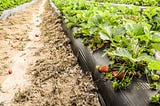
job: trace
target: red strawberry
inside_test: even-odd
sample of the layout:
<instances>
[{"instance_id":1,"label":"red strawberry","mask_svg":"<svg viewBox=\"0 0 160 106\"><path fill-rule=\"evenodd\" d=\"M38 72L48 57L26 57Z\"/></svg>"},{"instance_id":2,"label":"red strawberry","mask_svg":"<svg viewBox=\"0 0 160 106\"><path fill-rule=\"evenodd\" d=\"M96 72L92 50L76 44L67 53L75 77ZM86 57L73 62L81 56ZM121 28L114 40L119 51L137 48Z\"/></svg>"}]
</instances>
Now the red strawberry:
<instances>
[{"instance_id":1,"label":"red strawberry","mask_svg":"<svg viewBox=\"0 0 160 106\"><path fill-rule=\"evenodd\" d=\"M118 74L118 71L113 71L112 74L114 76L118 79L122 79L126 76L125 75L124 73Z\"/></svg>"},{"instance_id":2,"label":"red strawberry","mask_svg":"<svg viewBox=\"0 0 160 106\"><path fill-rule=\"evenodd\" d=\"M8 74L12 74L12 70L10 68L8 71Z\"/></svg>"},{"instance_id":3,"label":"red strawberry","mask_svg":"<svg viewBox=\"0 0 160 106\"><path fill-rule=\"evenodd\" d=\"M101 72L108 72L108 68L109 70L108 66L101 66L97 69Z\"/></svg>"},{"instance_id":4,"label":"red strawberry","mask_svg":"<svg viewBox=\"0 0 160 106\"><path fill-rule=\"evenodd\" d=\"M123 73L121 74L120 74L116 77L119 79L123 79L125 76L125 74Z\"/></svg>"},{"instance_id":5,"label":"red strawberry","mask_svg":"<svg viewBox=\"0 0 160 106\"><path fill-rule=\"evenodd\" d=\"M35 37L39 37L39 35L37 34L35 34Z\"/></svg>"}]
</instances>

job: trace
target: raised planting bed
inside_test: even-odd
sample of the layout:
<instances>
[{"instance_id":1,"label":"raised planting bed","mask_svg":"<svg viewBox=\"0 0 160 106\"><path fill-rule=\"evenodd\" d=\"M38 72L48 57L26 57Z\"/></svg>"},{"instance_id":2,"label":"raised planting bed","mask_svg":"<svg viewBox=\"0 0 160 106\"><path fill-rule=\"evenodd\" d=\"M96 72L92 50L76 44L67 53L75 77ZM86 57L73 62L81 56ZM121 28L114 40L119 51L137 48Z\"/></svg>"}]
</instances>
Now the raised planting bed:
<instances>
[{"instance_id":1,"label":"raised planting bed","mask_svg":"<svg viewBox=\"0 0 160 106\"><path fill-rule=\"evenodd\" d=\"M0 20L5 19L9 16L20 10L21 10L26 7L35 3L36 2L38 1L36 0L1 0L0 3Z\"/></svg>"},{"instance_id":2,"label":"raised planting bed","mask_svg":"<svg viewBox=\"0 0 160 106\"><path fill-rule=\"evenodd\" d=\"M127 14L120 11L121 12L116 13L113 7L101 6L96 2L85 2L82 0L78 1L68 0L63 2L60 0L52 0L56 2L54 2L61 12L57 12L57 15L61 17L63 21L62 24L63 29L67 32L67 34L71 41L73 50L75 54L78 58L81 65L84 70L88 70L92 72L92 76L100 94L100 100L102 105L115 106L151 106L160 104L159 87L159 75L158 73L160 61L156 59L155 55L156 51L159 51L160 40L159 33L156 28L154 28L150 21L146 21L145 15L142 14L136 22L134 15L139 14L139 13L128 13L133 19L122 17ZM159 19L159 15L155 9L154 15L157 15ZM58 10L50 1L54 10ZM153 17L148 15L148 17L152 18Z\"/></svg>"},{"instance_id":3,"label":"raised planting bed","mask_svg":"<svg viewBox=\"0 0 160 106\"><path fill-rule=\"evenodd\" d=\"M160 1L156 0L96 0L94 1L100 2L104 2L113 3L126 4L134 5L141 6L160 6ZM92 0L87 0L90 1Z\"/></svg>"},{"instance_id":4,"label":"raised planting bed","mask_svg":"<svg viewBox=\"0 0 160 106\"><path fill-rule=\"evenodd\" d=\"M13 8L21 4L25 4L24 3L32 1L33 0L1 0L0 3L0 11L7 10L5 9Z\"/></svg>"}]
</instances>

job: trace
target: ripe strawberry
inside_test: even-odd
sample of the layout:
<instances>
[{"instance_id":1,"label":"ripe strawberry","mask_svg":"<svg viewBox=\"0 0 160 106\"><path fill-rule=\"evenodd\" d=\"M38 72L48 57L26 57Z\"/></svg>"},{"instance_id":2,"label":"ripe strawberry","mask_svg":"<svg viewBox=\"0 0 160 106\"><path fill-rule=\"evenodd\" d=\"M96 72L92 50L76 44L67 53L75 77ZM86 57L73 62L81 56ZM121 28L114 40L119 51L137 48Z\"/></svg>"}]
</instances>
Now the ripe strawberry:
<instances>
[{"instance_id":1,"label":"ripe strawberry","mask_svg":"<svg viewBox=\"0 0 160 106\"><path fill-rule=\"evenodd\" d=\"M8 71L8 74L12 74L12 70L10 68Z\"/></svg>"},{"instance_id":2,"label":"ripe strawberry","mask_svg":"<svg viewBox=\"0 0 160 106\"><path fill-rule=\"evenodd\" d=\"M122 79L126 76L125 75L124 73L118 74L118 71L113 71L112 74L114 76L118 79Z\"/></svg>"},{"instance_id":3,"label":"ripe strawberry","mask_svg":"<svg viewBox=\"0 0 160 106\"><path fill-rule=\"evenodd\" d=\"M108 68L109 70L108 66L101 66L97 69L101 72L108 72Z\"/></svg>"},{"instance_id":4,"label":"ripe strawberry","mask_svg":"<svg viewBox=\"0 0 160 106\"><path fill-rule=\"evenodd\" d=\"M122 73L118 75L117 78L118 79L122 79L126 76L124 75L126 74Z\"/></svg>"},{"instance_id":5,"label":"ripe strawberry","mask_svg":"<svg viewBox=\"0 0 160 106\"><path fill-rule=\"evenodd\" d=\"M35 34L35 37L39 37L39 35L37 34Z\"/></svg>"}]
</instances>

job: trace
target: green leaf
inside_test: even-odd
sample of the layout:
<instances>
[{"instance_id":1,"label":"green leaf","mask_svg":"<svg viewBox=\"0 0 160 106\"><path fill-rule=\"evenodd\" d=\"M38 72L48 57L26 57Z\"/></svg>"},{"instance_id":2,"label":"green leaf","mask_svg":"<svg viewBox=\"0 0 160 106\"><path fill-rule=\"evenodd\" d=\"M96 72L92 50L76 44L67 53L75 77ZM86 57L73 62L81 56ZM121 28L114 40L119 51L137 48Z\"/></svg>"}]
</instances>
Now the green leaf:
<instances>
[{"instance_id":1,"label":"green leaf","mask_svg":"<svg viewBox=\"0 0 160 106\"><path fill-rule=\"evenodd\" d=\"M94 36L93 39L94 43L100 44L101 42L101 40L99 36Z\"/></svg>"},{"instance_id":2,"label":"green leaf","mask_svg":"<svg viewBox=\"0 0 160 106\"><path fill-rule=\"evenodd\" d=\"M134 59L138 62L141 61L151 62L156 60L152 57L153 56L148 55L145 53L143 54L141 54L138 58Z\"/></svg>"},{"instance_id":3,"label":"green leaf","mask_svg":"<svg viewBox=\"0 0 160 106\"><path fill-rule=\"evenodd\" d=\"M125 57L131 60L133 59L132 56L132 54L125 48L118 47L116 50L115 52L114 50L114 55L118 56Z\"/></svg>"},{"instance_id":4,"label":"green leaf","mask_svg":"<svg viewBox=\"0 0 160 106\"><path fill-rule=\"evenodd\" d=\"M99 28L94 26L89 29L90 34L94 34L97 30Z\"/></svg>"},{"instance_id":5,"label":"green leaf","mask_svg":"<svg viewBox=\"0 0 160 106\"><path fill-rule=\"evenodd\" d=\"M135 14L139 13L140 9L140 7L138 6L131 5L131 8L130 9L132 10L133 14ZM135 11L136 11L136 12L135 13Z\"/></svg>"},{"instance_id":6,"label":"green leaf","mask_svg":"<svg viewBox=\"0 0 160 106\"><path fill-rule=\"evenodd\" d=\"M151 21L153 19L151 18L157 14L156 9L156 7L149 7L145 9L142 13L147 16Z\"/></svg>"},{"instance_id":7,"label":"green leaf","mask_svg":"<svg viewBox=\"0 0 160 106\"><path fill-rule=\"evenodd\" d=\"M131 34L130 35L136 36L143 35L145 34L144 29L142 26L143 25L132 23L127 23L126 26L127 31Z\"/></svg>"},{"instance_id":8,"label":"green leaf","mask_svg":"<svg viewBox=\"0 0 160 106\"><path fill-rule=\"evenodd\" d=\"M160 18L160 8L157 8L157 13Z\"/></svg>"},{"instance_id":9,"label":"green leaf","mask_svg":"<svg viewBox=\"0 0 160 106\"><path fill-rule=\"evenodd\" d=\"M96 24L100 24L102 21L102 17L99 15L97 14L93 16L92 19L93 23Z\"/></svg>"},{"instance_id":10,"label":"green leaf","mask_svg":"<svg viewBox=\"0 0 160 106\"><path fill-rule=\"evenodd\" d=\"M121 37L125 35L126 31L124 27L118 26L120 27L117 27L113 28L113 30L112 35L114 40L118 42L120 42L121 38Z\"/></svg>"},{"instance_id":11,"label":"green leaf","mask_svg":"<svg viewBox=\"0 0 160 106\"><path fill-rule=\"evenodd\" d=\"M148 23L144 22L140 22L142 23L140 24L144 26L144 31L148 33L152 26Z\"/></svg>"},{"instance_id":12,"label":"green leaf","mask_svg":"<svg viewBox=\"0 0 160 106\"><path fill-rule=\"evenodd\" d=\"M154 32L156 31L152 32L151 33L151 40L155 42L160 42L160 32Z\"/></svg>"},{"instance_id":13,"label":"green leaf","mask_svg":"<svg viewBox=\"0 0 160 106\"><path fill-rule=\"evenodd\" d=\"M160 61L152 61L154 62L150 62L148 65L149 70L158 70L156 71L160 70Z\"/></svg>"},{"instance_id":14,"label":"green leaf","mask_svg":"<svg viewBox=\"0 0 160 106\"><path fill-rule=\"evenodd\" d=\"M111 26L103 25L102 28L102 30L108 34L108 36L110 36L111 38L112 34L112 27Z\"/></svg>"},{"instance_id":15,"label":"green leaf","mask_svg":"<svg viewBox=\"0 0 160 106\"><path fill-rule=\"evenodd\" d=\"M113 36L117 36L118 35L123 36L126 32L125 27L119 26L120 27L115 27L113 30Z\"/></svg>"},{"instance_id":16,"label":"green leaf","mask_svg":"<svg viewBox=\"0 0 160 106\"><path fill-rule=\"evenodd\" d=\"M68 28L72 28L75 24L71 22L70 22L66 24L67 29Z\"/></svg>"},{"instance_id":17,"label":"green leaf","mask_svg":"<svg viewBox=\"0 0 160 106\"><path fill-rule=\"evenodd\" d=\"M105 33L101 32L99 32L100 38L103 40L110 40L110 39Z\"/></svg>"},{"instance_id":18,"label":"green leaf","mask_svg":"<svg viewBox=\"0 0 160 106\"><path fill-rule=\"evenodd\" d=\"M156 50L160 51L160 43L152 43L151 46L152 44L152 48L154 48Z\"/></svg>"}]
</instances>

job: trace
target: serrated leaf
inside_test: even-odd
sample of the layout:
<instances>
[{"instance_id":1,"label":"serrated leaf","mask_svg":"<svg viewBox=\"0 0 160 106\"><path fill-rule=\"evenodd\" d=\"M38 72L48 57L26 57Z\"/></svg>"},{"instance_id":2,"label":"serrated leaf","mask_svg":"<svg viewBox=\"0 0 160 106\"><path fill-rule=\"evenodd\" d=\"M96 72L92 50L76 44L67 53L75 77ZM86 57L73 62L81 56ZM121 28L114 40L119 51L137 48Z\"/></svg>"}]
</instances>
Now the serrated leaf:
<instances>
[{"instance_id":1,"label":"serrated leaf","mask_svg":"<svg viewBox=\"0 0 160 106\"><path fill-rule=\"evenodd\" d=\"M141 54L138 58L134 59L138 62L141 61L152 62L150 61L155 61L155 59L151 56L144 53L145 54Z\"/></svg>"},{"instance_id":2,"label":"serrated leaf","mask_svg":"<svg viewBox=\"0 0 160 106\"><path fill-rule=\"evenodd\" d=\"M110 40L110 39L105 33L101 32L99 32L100 38L103 40Z\"/></svg>"},{"instance_id":3,"label":"serrated leaf","mask_svg":"<svg viewBox=\"0 0 160 106\"><path fill-rule=\"evenodd\" d=\"M112 27L111 26L103 25L103 28L106 33L111 37L112 35Z\"/></svg>"},{"instance_id":4,"label":"serrated leaf","mask_svg":"<svg viewBox=\"0 0 160 106\"><path fill-rule=\"evenodd\" d=\"M123 36L126 32L125 28L120 26L119 27L115 27L113 30L113 36L117 36L118 35Z\"/></svg>"},{"instance_id":5,"label":"serrated leaf","mask_svg":"<svg viewBox=\"0 0 160 106\"><path fill-rule=\"evenodd\" d=\"M123 35L127 32L126 31L124 27L115 27L113 30L112 35L115 41L119 42L120 41L122 36L125 36Z\"/></svg>"},{"instance_id":6,"label":"serrated leaf","mask_svg":"<svg viewBox=\"0 0 160 106\"><path fill-rule=\"evenodd\" d=\"M128 58L128 59L132 60L132 54L125 48L118 47L116 50L115 52L114 50L114 55Z\"/></svg>"},{"instance_id":7,"label":"serrated leaf","mask_svg":"<svg viewBox=\"0 0 160 106\"><path fill-rule=\"evenodd\" d=\"M144 35L145 34L144 29L142 26L143 25L132 23L127 23L126 25L126 29L130 34L135 36Z\"/></svg>"}]
</instances>

